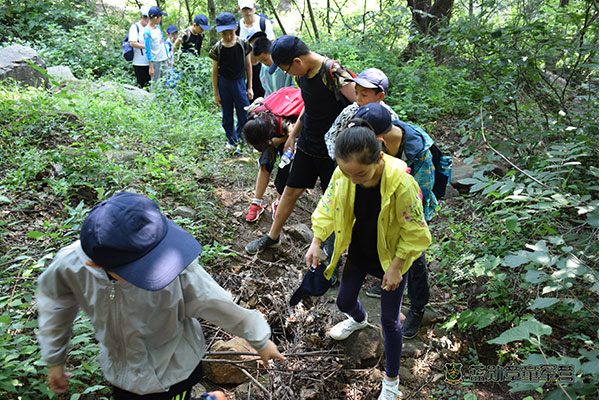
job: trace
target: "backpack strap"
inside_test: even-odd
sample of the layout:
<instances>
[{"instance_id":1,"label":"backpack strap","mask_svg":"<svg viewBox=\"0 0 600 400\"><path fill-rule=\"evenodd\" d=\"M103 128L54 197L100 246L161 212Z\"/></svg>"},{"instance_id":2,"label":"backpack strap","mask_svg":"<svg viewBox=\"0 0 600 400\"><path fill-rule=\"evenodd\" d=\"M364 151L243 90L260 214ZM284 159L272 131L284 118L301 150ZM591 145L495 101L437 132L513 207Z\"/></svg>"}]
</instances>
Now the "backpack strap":
<instances>
[{"instance_id":1,"label":"backpack strap","mask_svg":"<svg viewBox=\"0 0 600 400\"><path fill-rule=\"evenodd\" d=\"M260 17L260 21L259 22L260 28L262 32L266 32L266 19L265 17L261 15Z\"/></svg>"},{"instance_id":2,"label":"backpack strap","mask_svg":"<svg viewBox=\"0 0 600 400\"><path fill-rule=\"evenodd\" d=\"M139 31L140 31L138 23L136 21L135 25L137 30L138 35L137 38L138 39L137 42L139 42ZM144 54L144 53L143 49L139 49L141 52L142 57Z\"/></svg>"}]
</instances>

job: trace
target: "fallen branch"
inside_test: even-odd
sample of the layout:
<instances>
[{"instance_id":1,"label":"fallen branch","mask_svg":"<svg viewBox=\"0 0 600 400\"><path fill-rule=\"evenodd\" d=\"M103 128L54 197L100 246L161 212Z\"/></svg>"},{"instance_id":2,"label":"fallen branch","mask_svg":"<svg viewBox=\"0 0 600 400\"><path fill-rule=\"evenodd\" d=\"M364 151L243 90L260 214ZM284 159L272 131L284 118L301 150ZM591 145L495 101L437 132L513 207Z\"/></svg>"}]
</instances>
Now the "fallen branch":
<instances>
[{"instance_id":1,"label":"fallen branch","mask_svg":"<svg viewBox=\"0 0 600 400\"><path fill-rule=\"evenodd\" d=\"M239 369L256 385L265 393L266 393L269 399L273 398L272 397L270 392L247 371L245 369L241 368Z\"/></svg>"},{"instance_id":2,"label":"fallen branch","mask_svg":"<svg viewBox=\"0 0 600 400\"><path fill-rule=\"evenodd\" d=\"M481 105L480 107L481 131L484 142L492 151L498 155L507 162L513 167L520 172L532 180L546 188L551 190L551 187L540 181L523 170L517 166L501 153L492 146L487 140L484 129L483 114L483 110Z\"/></svg>"}]
</instances>

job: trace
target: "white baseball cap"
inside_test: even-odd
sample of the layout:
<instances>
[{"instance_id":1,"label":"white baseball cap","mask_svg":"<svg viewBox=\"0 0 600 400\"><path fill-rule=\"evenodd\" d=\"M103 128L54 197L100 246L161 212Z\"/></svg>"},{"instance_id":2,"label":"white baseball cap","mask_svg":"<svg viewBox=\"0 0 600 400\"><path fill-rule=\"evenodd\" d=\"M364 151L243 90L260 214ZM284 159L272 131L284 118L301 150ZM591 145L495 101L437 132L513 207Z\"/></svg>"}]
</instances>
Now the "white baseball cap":
<instances>
[{"instance_id":1,"label":"white baseball cap","mask_svg":"<svg viewBox=\"0 0 600 400\"><path fill-rule=\"evenodd\" d=\"M140 12L142 16L148 16L150 7L147 7L145 6L140 8Z\"/></svg>"},{"instance_id":2,"label":"white baseball cap","mask_svg":"<svg viewBox=\"0 0 600 400\"><path fill-rule=\"evenodd\" d=\"M255 1L253 0L238 0L238 5L240 9L240 10L244 8L254 8L255 6Z\"/></svg>"}]
</instances>

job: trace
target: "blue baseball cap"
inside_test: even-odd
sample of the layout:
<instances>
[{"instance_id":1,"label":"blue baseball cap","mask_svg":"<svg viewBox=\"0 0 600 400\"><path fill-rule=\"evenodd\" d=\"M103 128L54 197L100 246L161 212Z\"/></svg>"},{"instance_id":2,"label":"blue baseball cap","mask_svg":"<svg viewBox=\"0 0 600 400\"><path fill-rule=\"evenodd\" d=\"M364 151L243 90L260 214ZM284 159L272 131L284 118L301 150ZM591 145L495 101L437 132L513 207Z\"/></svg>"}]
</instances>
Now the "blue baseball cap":
<instances>
[{"instance_id":1,"label":"blue baseball cap","mask_svg":"<svg viewBox=\"0 0 600 400\"><path fill-rule=\"evenodd\" d=\"M170 34L175 33L173 32L178 32L178 28L174 25L169 25L166 30L167 33Z\"/></svg>"},{"instance_id":2,"label":"blue baseball cap","mask_svg":"<svg viewBox=\"0 0 600 400\"><path fill-rule=\"evenodd\" d=\"M304 276L301 285L293 294L289 301L290 306L294 306L300 302L305 296L323 296L330 287L333 281L325 279L324 272L327 266L323 263L321 263L315 268L310 267Z\"/></svg>"},{"instance_id":3,"label":"blue baseball cap","mask_svg":"<svg viewBox=\"0 0 600 400\"><path fill-rule=\"evenodd\" d=\"M371 126L376 135L387 133L392 127L392 123L390 113L385 107L378 103L370 103L360 107L354 117L356 118L360 118L368 122Z\"/></svg>"},{"instance_id":4,"label":"blue baseball cap","mask_svg":"<svg viewBox=\"0 0 600 400\"><path fill-rule=\"evenodd\" d=\"M217 16L216 21L216 28L217 32L221 32L225 30L235 30L237 27L237 22L233 14L229 12L222 12Z\"/></svg>"},{"instance_id":5,"label":"blue baseball cap","mask_svg":"<svg viewBox=\"0 0 600 400\"><path fill-rule=\"evenodd\" d=\"M153 291L162 289L172 282L201 252L202 247L190 234L162 214L157 204L147 197L133 193L121 192L98 204L92 209L82 224L80 235L81 246L88 257L105 270L113 272L128 282L142 289Z\"/></svg>"},{"instance_id":6,"label":"blue baseball cap","mask_svg":"<svg viewBox=\"0 0 600 400\"><path fill-rule=\"evenodd\" d=\"M200 15L196 15L194 19L194 23L199 26L204 30L209 31L212 29L209 25L207 16L206 16L202 14L198 14Z\"/></svg>"},{"instance_id":7,"label":"blue baseball cap","mask_svg":"<svg viewBox=\"0 0 600 400\"><path fill-rule=\"evenodd\" d=\"M266 33L262 31L259 30L251 33L247 35L246 40L249 42L254 39L261 37L267 37Z\"/></svg>"},{"instance_id":8,"label":"blue baseball cap","mask_svg":"<svg viewBox=\"0 0 600 400\"><path fill-rule=\"evenodd\" d=\"M273 60L273 64L269 68L269 73L273 74L281 62L284 64L290 63L297 55L300 44L303 44L302 40L295 36L291 35L283 35L274 41L271 47L271 56Z\"/></svg>"},{"instance_id":9,"label":"blue baseball cap","mask_svg":"<svg viewBox=\"0 0 600 400\"><path fill-rule=\"evenodd\" d=\"M363 87L368 88L379 89L387 94L388 87L389 83L387 76L380 70L376 68L369 68L362 71L357 77L345 79L346 82L354 82Z\"/></svg>"},{"instance_id":10,"label":"blue baseball cap","mask_svg":"<svg viewBox=\"0 0 600 400\"><path fill-rule=\"evenodd\" d=\"M151 18L162 15L167 16L167 13L163 12L160 7L156 6L154 6L150 8L148 12L148 16Z\"/></svg>"}]
</instances>

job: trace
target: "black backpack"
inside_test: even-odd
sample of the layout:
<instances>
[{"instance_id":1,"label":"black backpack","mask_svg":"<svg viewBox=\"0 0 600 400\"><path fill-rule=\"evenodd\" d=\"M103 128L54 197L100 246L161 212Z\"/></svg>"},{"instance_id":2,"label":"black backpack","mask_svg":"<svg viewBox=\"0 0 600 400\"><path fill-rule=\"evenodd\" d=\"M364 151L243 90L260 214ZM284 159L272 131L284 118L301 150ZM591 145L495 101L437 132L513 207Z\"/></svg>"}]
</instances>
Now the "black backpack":
<instances>
[{"instance_id":1,"label":"black backpack","mask_svg":"<svg viewBox=\"0 0 600 400\"><path fill-rule=\"evenodd\" d=\"M264 14L255 14L258 15L260 18L259 23L260 29L261 31L266 33L266 22L267 20L271 22L272 24L272 21ZM235 32L238 37L240 33L240 28L239 23L238 25Z\"/></svg>"},{"instance_id":2,"label":"black backpack","mask_svg":"<svg viewBox=\"0 0 600 400\"><path fill-rule=\"evenodd\" d=\"M431 152L435 169L434 184L432 191L438 200L444 197L446 192L446 188L451 179L452 165L452 160L451 156L445 156L437 146L434 143L429 149Z\"/></svg>"}]
</instances>

